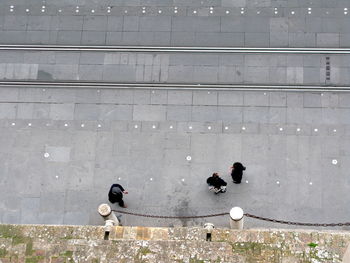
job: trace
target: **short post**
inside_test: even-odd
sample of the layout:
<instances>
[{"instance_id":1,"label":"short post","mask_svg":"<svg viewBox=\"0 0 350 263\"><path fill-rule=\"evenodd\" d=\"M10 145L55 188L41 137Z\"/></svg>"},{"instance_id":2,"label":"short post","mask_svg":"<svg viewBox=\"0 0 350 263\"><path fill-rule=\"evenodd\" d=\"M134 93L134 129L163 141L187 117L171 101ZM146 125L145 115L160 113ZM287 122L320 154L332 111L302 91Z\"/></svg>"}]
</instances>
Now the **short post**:
<instances>
[{"instance_id":1,"label":"short post","mask_svg":"<svg viewBox=\"0 0 350 263\"><path fill-rule=\"evenodd\" d=\"M244 218L243 220L244 214L243 209L239 207L233 207L230 211L230 225L231 229L235 229L242 230L243 228L243 224Z\"/></svg>"},{"instance_id":2,"label":"short post","mask_svg":"<svg viewBox=\"0 0 350 263\"><path fill-rule=\"evenodd\" d=\"M215 228L214 224L210 223L206 223L204 224L204 228L205 228L207 232L206 237L206 241L211 241L211 237L213 229Z\"/></svg>"},{"instance_id":3,"label":"short post","mask_svg":"<svg viewBox=\"0 0 350 263\"><path fill-rule=\"evenodd\" d=\"M104 225L105 233L104 239L107 240L108 240L109 236L109 234L114 226L119 226L120 224L120 223L114 212L112 211L111 207L107 204L102 204L98 207L98 211L100 215L104 218L105 222L105 227Z\"/></svg>"}]
</instances>

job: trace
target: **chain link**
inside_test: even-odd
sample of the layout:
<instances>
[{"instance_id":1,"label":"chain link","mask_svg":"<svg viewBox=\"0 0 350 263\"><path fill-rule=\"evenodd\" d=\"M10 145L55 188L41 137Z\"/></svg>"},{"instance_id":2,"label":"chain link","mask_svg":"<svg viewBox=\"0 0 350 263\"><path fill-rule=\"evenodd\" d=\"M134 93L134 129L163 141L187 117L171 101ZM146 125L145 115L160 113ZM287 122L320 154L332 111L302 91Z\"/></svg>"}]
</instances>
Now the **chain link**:
<instances>
[{"instance_id":1,"label":"chain link","mask_svg":"<svg viewBox=\"0 0 350 263\"><path fill-rule=\"evenodd\" d=\"M260 220L276 223L283 224L291 225L306 226L326 227L345 226L350 226L350 222L340 223L310 223L296 222L280 220L263 217L254 215L247 213L245 213L245 216Z\"/></svg>"},{"instance_id":2,"label":"chain link","mask_svg":"<svg viewBox=\"0 0 350 263\"><path fill-rule=\"evenodd\" d=\"M131 215L143 217L153 218L172 219L191 219L204 218L221 216L230 214L228 212L222 213L205 215L193 216L165 216L153 215L143 214L131 212L124 211L118 210L111 210L118 213L119 213Z\"/></svg>"},{"instance_id":3,"label":"chain link","mask_svg":"<svg viewBox=\"0 0 350 263\"><path fill-rule=\"evenodd\" d=\"M350 226L350 222L340 223L310 223L296 222L280 220L264 217L253 215L254 214L245 213L244 215L247 217L253 218L259 220L271 222L275 223L291 225L304 226L326 227L346 226ZM169 219L194 219L203 218L216 217L220 216L229 215L229 213L228 212L213 214L204 215L192 216L167 216L153 215L137 213L119 210L111 210L114 212L130 215L144 217L152 218Z\"/></svg>"}]
</instances>

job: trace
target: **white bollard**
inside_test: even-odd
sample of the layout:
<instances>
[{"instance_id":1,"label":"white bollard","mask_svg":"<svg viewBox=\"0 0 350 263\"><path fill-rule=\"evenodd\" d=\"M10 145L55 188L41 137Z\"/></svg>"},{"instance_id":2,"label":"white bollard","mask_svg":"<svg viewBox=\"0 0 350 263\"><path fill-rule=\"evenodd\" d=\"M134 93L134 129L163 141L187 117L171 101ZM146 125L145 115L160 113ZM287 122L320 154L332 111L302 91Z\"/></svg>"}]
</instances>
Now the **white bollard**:
<instances>
[{"instance_id":1,"label":"white bollard","mask_svg":"<svg viewBox=\"0 0 350 263\"><path fill-rule=\"evenodd\" d=\"M242 230L243 228L243 224L244 218L243 220L244 214L243 209L239 207L233 207L230 211L230 225L231 229L235 229Z\"/></svg>"},{"instance_id":2,"label":"white bollard","mask_svg":"<svg viewBox=\"0 0 350 263\"><path fill-rule=\"evenodd\" d=\"M119 220L118 219L114 213L111 208L108 204L102 204L98 207L98 211L100 215L104 218L105 222L104 230L105 230L104 240L108 240L109 239L109 235L113 228L113 226L119 226L120 224Z\"/></svg>"},{"instance_id":3,"label":"white bollard","mask_svg":"<svg viewBox=\"0 0 350 263\"><path fill-rule=\"evenodd\" d=\"M116 226L120 225L120 223L114 212L113 213L111 207L107 204L101 204L98 208L98 210L99 214L103 217L106 222L106 226L111 224L112 221L114 226L115 224ZM108 221L110 222L107 222Z\"/></svg>"}]
</instances>

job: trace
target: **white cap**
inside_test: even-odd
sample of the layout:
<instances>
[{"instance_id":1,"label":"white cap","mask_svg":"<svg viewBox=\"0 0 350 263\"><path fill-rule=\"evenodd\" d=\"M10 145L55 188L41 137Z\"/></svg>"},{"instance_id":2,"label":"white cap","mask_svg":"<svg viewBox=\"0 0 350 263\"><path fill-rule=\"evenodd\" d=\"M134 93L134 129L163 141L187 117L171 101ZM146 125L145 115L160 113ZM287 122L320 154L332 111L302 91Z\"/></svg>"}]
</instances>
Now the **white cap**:
<instances>
[{"instance_id":1,"label":"white cap","mask_svg":"<svg viewBox=\"0 0 350 263\"><path fill-rule=\"evenodd\" d=\"M100 206L99 204L98 210L99 214L104 217L110 215L111 213L111 207L107 204L101 204Z\"/></svg>"},{"instance_id":2,"label":"white cap","mask_svg":"<svg viewBox=\"0 0 350 263\"><path fill-rule=\"evenodd\" d=\"M232 220L237 221L241 220L243 218L244 214L243 210L241 209L243 208L237 207L233 207L230 211L230 216Z\"/></svg>"}]
</instances>

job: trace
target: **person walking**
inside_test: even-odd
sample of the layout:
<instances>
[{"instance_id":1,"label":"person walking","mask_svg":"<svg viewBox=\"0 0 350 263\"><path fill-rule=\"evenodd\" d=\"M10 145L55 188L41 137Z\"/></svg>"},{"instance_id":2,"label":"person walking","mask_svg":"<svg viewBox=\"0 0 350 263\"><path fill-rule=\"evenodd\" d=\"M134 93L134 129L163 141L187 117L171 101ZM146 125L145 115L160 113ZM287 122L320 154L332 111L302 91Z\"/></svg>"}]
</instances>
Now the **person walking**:
<instances>
[{"instance_id":1,"label":"person walking","mask_svg":"<svg viewBox=\"0 0 350 263\"><path fill-rule=\"evenodd\" d=\"M239 162L235 162L231 168L232 169L231 174L232 179L234 184L240 184L242 179L244 169L245 170L246 170L246 166L245 168L242 163Z\"/></svg>"},{"instance_id":2,"label":"person walking","mask_svg":"<svg viewBox=\"0 0 350 263\"><path fill-rule=\"evenodd\" d=\"M119 206L124 207L122 208L127 208L123 200L123 193L126 194L128 194L128 190L127 192L120 184L113 184L110 188L108 195L109 200L111 203L115 203L118 202Z\"/></svg>"},{"instance_id":3,"label":"person walking","mask_svg":"<svg viewBox=\"0 0 350 263\"><path fill-rule=\"evenodd\" d=\"M213 173L211 177L207 178L207 184L209 185L209 189L210 191L214 191L215 194L221 193L225 193L226 192L226 188L227 184L222 178L221 179L218 173Z\"/></svg>"}]
</instances>

